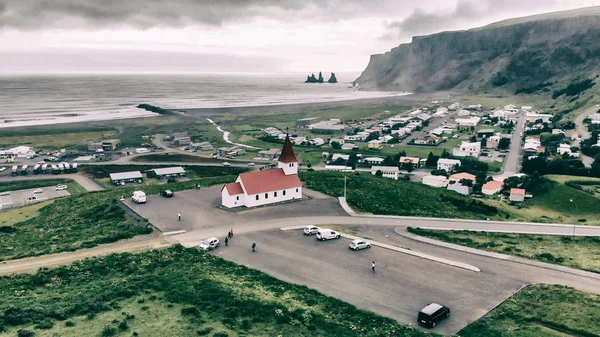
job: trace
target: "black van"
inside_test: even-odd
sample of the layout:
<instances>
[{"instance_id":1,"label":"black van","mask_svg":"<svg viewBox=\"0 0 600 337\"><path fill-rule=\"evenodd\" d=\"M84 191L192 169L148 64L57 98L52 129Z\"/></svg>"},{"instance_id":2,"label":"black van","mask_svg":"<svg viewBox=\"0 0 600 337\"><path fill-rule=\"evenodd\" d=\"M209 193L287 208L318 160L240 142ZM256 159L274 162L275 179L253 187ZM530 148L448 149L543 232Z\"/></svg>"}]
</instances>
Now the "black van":
<instances>
[{"instance_id":1,"label":"black van","mask_svg":"<svg viewBox=\"0 0 600 337\"><path fill-rule=\"evenodd\" d=\"M436 323L450 316L450 309L442 305L434 303L429 304L418 313L418 323L426 326L435 327Z\"/></svg>"}]
</instances>

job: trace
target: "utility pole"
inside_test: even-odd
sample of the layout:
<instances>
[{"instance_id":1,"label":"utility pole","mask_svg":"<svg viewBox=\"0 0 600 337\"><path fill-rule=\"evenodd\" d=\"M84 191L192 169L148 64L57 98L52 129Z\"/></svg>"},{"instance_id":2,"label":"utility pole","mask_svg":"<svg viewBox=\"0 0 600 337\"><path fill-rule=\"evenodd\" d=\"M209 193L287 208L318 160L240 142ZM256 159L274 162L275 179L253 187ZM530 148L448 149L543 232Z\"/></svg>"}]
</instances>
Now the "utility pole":
<instances>
[{"instance_id":1,"label":"utility pole","mask_svg":"<svg viewBox=\"0 0 600 337\"><path fill-rule=\"evenodd\" d=\"M574 237L575 236L576 224L574 221L573 228L572 237ZM577 205L578 204L574 203L573 199L570 199L570 202L574 204L575 208L575 212L577 215Z\"/></svg>"}]
</instances>

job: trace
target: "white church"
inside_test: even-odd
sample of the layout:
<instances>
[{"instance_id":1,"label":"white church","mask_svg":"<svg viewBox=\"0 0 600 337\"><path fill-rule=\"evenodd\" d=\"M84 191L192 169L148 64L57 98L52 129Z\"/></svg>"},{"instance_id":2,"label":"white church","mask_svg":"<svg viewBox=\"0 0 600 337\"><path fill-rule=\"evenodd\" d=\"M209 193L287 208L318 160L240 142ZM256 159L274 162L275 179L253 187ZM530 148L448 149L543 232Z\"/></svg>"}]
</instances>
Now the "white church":
<instances>
[{"instance_id":1,"label":"white church","mask_svg":"<svg viewBox=\"0 0 600 337\"><path fill-rule=\"evenodd\" d=\"M222 206L230 208L243 206L250 207L255 207L285 201L302 198L302 184L298 177L298 161L293 150L292 144L288 134L285 139L282 151L277 164L277 168L240 174L234 183L226 184L222 189Z\"/></svg>"}]
</instances>

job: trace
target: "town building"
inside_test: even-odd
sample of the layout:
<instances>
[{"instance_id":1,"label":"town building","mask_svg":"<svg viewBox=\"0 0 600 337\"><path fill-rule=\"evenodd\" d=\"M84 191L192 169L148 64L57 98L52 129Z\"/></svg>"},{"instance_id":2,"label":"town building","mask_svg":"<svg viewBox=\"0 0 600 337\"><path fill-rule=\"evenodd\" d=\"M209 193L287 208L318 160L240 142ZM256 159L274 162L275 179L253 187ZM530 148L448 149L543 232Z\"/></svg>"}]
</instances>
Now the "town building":
<instances>
[{"instance_id":1,"label":"town building","mask_svg":"<svg viewBox=\"0 0 600 337\"><path fill-rule=\"evenodd\" d=\"M453 149L453 155L457 157L466 157L468 156L477 158L480 155L481 151L481 143L479 142L462 142L459 148L457 148Z\"/></svg>"},{"instance_id":2,"label":"town building","mask_svg":"<svg viewBox=\"0 0 600 337\"><path fill-rule=\"evenodd\" d=\"M379 150L383 147L382 142L383 141L377 140L372 140L367 143L369 149L372 149Z\"/></svg>"},{"instance_id":3,"label":"town building","mask_svg":"<svg viewBox=\"0 0 600 337\"><path fill-rule=\"evenodd\" d=\"M376 175L378 171L382 172L382 177L390 178L391 179L397 180L399 179L400 171L397 166L373 166L372 165L371 170L372 175Z\"/></svg>"},{"instance_id":4,"label":"town building","mask_svg":"<svg viewBox=\"0 0 600 337\"><path fill-rule=\"evenodd\" d=\"M414 168L416 168L420 166L420 158L416 157L412 157L402 156L399 159L399 163L404 165L409 164L409 163L413 165Z\"/></svg>"},{"instance_id":5,"label":"town building","mask_svg":"<svg viewBox=\"0 0 600 337\"><path fill-rule=\"evenodd\" d=\"M179 167L160 168L148 170L146 175L150 178L154 178L161 179L164 177L182 177L186 175L184 168L179 166Z\"/></svg>"},{"instance_id":6,"label":"town building","mask_svg":"<svg viewBox=\"0 0 600 337\"><path fill-rule=\"evenodd\" d=\"M117 149L121 144L120 139L108 139L106 140L89 142L88 145L88 151L97 151L100 149L103 151L113 151Z\"/></svg>"},{"instance_id":7,"label":"town building","mask_svg":"<svg viewBox=\"0 0 600 337\"><path fill-rule=\"evenodd\" d=\"M318 117L311 117L307 118L299 119L296 121L296 127L299 128L305 128L313 124L320 122L320 118Z\"/></svg>"},{"instance_id":8,"label":"town building","mask_svg":"<svg viewBox=\"0 0 600 337\"><path fill-rule=\"evenodd\" d=\"M143 181L143 176L141 172L139 171L132 171L130 172L111 173L110 176L109 174L111 183L115 184L116 185L123 185L126 183L131 183L135 182L138 183L142 183Z\"/></svg>"},{"instance_id":9,"label":"town building","mask_svg":"<svg viewBox=\"0 0 600 337\"><path fill-rule=\"evenodd\" d=\"M329 141L329 145L330 145L335 142L336 142L341 145L343 145L345 142L346 141L342 138L331 138Z\"/></svg>"},{"instance_id":10,"label":"town building","mask_svg":"<svg viewBox=\"0 0 600 337\"><path fill-rule=\"evenodd\" d=\"M447 186L449 181L445 176L435 175L427 175L422 178L422 183L429 186L441 188L439 187L445 187Z\"/></svg>"},{"instance_id":11,"label":"town building","mask_svg":"<svg viewBox=\"0 0 600 337\"><path fill-rule=\"evenodd\" d=\"M182 146L191 144L191 137L187 136L183 136L181 137L177 137L172 140L172 146Z\"/></svg>"},{"instance_id":12,"label":"town building","mask_svg":"<svg viewBox=\"0 0 600 337\"><path fill-rule=\"evenodd\" d=\"M267 150L262 150L258 152L258 157L268 160L271 160L277 158L281 155L281 150L274 148Z\"/></svg>"},{"instance_id":13,"label":"town building","mask_svg":"<svg viewBox=\"0 0 600 337\"><path fill-rule=\"evenodd\" d=\"M220 156L234 156L243 155L247 152L242 148L238 146L233 146L231 147L222 147L217 149L217 155Z\"/></svg>"},{"instance_id":14,"label":"town building","mask_svg":"<svg viewBox=\"0 0 600 337\"><path fill-rule=\"evenodd\" d=\"M364 161L366 164L375 165L381 165L384 161L384 159L383 158L375 157L366 157L364 160Z\"/></svg>"},{"instance_id":15,"label":"town building","mask_svg":"<svg viewBox=\"0 0 600 337\"><path fill-rule=\"evenodd\" d=\"M465 118L459 118L455 119L455 123L463 127L473 127L477 126L481 119L482 118L475 116L471 116L473 117Z\"/></svg>"},{"instance_id":16,"label":"town building","mask_svg":"<svg viewBox=\"0 0 600 337\"><path fill-rule=\"evenodd\" d=\"M11 148L7 150L4 150L0 151L0 158L4 159L7 158L13 158L17 157L22 158L32 157L36 155L36 154L32 147L26 146L16 146L18 147Z\"/></svg>"},{"instance_id":17,"label":"town building","mask_svg":"<svg viewBox=\"0 0 600 337\"><path fill-rule=\"evenodd\" d=\"M495 130L493 129L480 129L482 130L478 130L477 133L479 137L489 137L495 134Z\"/></svg>"},{"instance_id":18,"label":"town building","mask_svg":"<svg viewBox=\"0 0 600 337\"><path fill-rule=\"evenodd\" d=\"M474 185L476 181L476 177L475 175L464 172L460 173L457 173L449 176L448 180L458 182L463 179L470 180Z\"/></svg>"},{"instance_id":19,"label":"town building","mask_svg":"<svg viewBox=\"0 0 600 337\"><path fill-rule=\"evenodd\" d=\"M344 143L341 148L343 150L354 150L359 148L359 146L353 143Z\"/></svg>"},{"instance_id":20,"label":"town building","mask_svg":"<svg viewBox=\"0 0 600 337\"><path fill-rule=\"evenodd\" d=\"M512 188L511 187L510 192L509 200L515 202L523 202L525 197L525 190L523 189L516 188Z\"/></svg>"},{"instance_id":21,"label":"town building","mask_svg":"<svg viewBox=\"0 0 600 337\"><path fill-rule=\"evenodd\" d=\"M311 140L310 139L310 143L315 146L321 146L325 144L325 140L321 138L315 138Z\"/></svg>"},{"instance_id":22,"label":"town building","mask_svg":"<svg viewBox=\"0 0 600 337\"><path fill-rule=\"evenodd\" d=\"M192 143L190 144L190 148L194 151L210 151L214 150L214 149L213 145L209 142L202 142L198 143Z\"/></svg>"},{"instance_id":23,"label":"town building","mask_svg":"<svg viewBox=\"0 0 600 337\"><path fill-rule=\"evenodd\" d=\"M346 172L353 171L352 167L343 165L326 165L325 168L326 172L327 171Z\"/></svg>"},{"instance_id":24,"label":"town building","mask_svg":"<svg viewBox=\"0 0 600 337\"><path fill-rule=\"evenodd\" d=\"M503 182L496 181L492 180L493 181L486 182L482 187L482 194L489 195L493 195L498 193L502 190L503 184Z\"/></svg>"},{"instance_id":25,"label":"town building","mask_svg":"<svg viewBox=\"0 0 600 337\"><path fill-rule=\"evenodd\" d=\"M221 191L222 195L222 205L227 208L242 207L255 207L302 198L302 184L298 177L298 161L295 155L291 141L287 135L277 164L277 168L266 170L243 173L238 176L234 183L224 185Z\"/></svg>"},{"instance_id":26,"label":"town building","mask_svg":"<svg viewBox=\"0 0 600 337\"><path fill-rule=\"evenodd\" d=\"M461 166L461 161L456 159L440 158L437 163L437 169L440 170L444 170L447 172L451 172L455 170L456 168Z\"/></svg>"},{"instance_id":27,"label":"town building","mask_svg":"<svg viewBox=\"0 0 600 337\"><path fill-rule=\"evenodd\" d=\"M351 155L345 154L337 154L337 153L332 155L331 161L335 161L340 158L344 160L344 161L348 161L350 156Z\"/></svg>"},{"instance_id":28,"label":"town building","mask_svg":"<svg viewBox=\"0 0 600 337\"><path fill-rule=\"evenodd\" d=\"M502 137L498 135L495 135L488 137L486 141L486 148L490 149L494 149L498 147L501 138Z\"/></svg>"},{"instance_id":29,"label":"town building","mask_svg":"<svg viewBox=\"0 0 600 337\"><path fill-rule=\"evenodd\" d=\"M463 185L457 182L452 183L452 181L450 181L450 183L446 186L447 190L455 191L456 192L463 195L469 195L471 194L473 189L472 187Z\"/></svg>"}]
</instances>

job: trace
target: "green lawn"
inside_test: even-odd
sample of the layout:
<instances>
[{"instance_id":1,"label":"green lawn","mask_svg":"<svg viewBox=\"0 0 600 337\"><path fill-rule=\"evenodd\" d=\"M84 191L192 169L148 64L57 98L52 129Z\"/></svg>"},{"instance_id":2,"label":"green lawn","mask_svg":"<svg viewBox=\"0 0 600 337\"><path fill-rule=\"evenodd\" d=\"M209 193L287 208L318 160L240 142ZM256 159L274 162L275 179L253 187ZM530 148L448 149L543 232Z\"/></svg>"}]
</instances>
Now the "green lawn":
<instances>
[{"instance_id":1,"label":"green lawn","mask_svg":"<svg viewBox=\"0 0 600 337\"><path fill-rule=\"evenodd\" d=\"M506 215L493 207L489 207L478 200L460 195L454 192L435 188L418 183L400 180L396 181L366 173L345 174L337 172L313 171L315 172L301 172L300 177L305 183L305 187L337 197L343 196L344 176L347 176L347 201L356 211L378 214L410 216L440 217L478 219L505 219Z\"/></svg>"},{"instance_id":2,"label":"green lawn","mask_svg":"<svg viewBox=\"0 0 600 337\"><path fill-rule=\"evenodd\" d=\"M481 319L472 323L457 333L462 337L539 337L543 336L554 337L566 337L581 336L592 337L600 335L600 296L586 293L567 287L555 285L534 285L526 288L512 296L494 310Z\"/></svg>"},{"instance_id":3,"label":"green lawn","mask_svg":"<svg viewBox=\"0 0 600 337\"><path fill-rule=\"evenodd\" d=\"M418 228L409 228L410 232L419 235L468 247L537 260L600 273L600 237L595 237L547 236L493 233L466 231L442 231L426 230Z\"/></svg>"},{"instance_id":4,"label":"green lawn","mask_svg":"<svg viewBox=\"0 0 600 337\"><path fill-rule=\"evenodd\" d=\"M149 251L137 254L116 254L82 261L54 269L43 269L32 275L24 274L0 277L0 286L3 296L0 306L0 332L0 336L15 336L17 330L35 331L36 336L193 336L211 336L215 337L234 336L318 336L363 337L394 336L417 337L429 335L411 326L400 325L394 320L361 310L347 303L321 294L304 286L283 282L261 272L198 251L177 246L169 249Z\"/></svg>"},{"instance_id":5,"label":"green lawn","mask_svg":"<svg viewBox=\"0 0 600 337\"><path fill-rule=\"evenodd\" d=\"M50 179L30 180L16 181L4 182L0 182L0 192L8 191L12 191L37 188L41 187L54 186L60 184L71 184L73 191L77 192L80 186L75 188L73 184L79 185L78 184L69 179L62 179L58 178L56 179Z\"/></svg>"},{"instance_id":6,"label":"green lawn","mask_svg":"<svg viewBox=\"0 0 600 337\"><path fill-rule=\"evenodd\" d=\"M85 144L90 141L98 139L104 139L109 138L115 135L116 131L109 130L105 131L75 132L60 133L58 134L53 133L49 134L20 135L10 136L0 136L0 147L10 147L16 144L31 146L37 149L50 149L54 150L64 148L70 148L79 145Z\"/></svg>"},{"instance_id":7,"label":"green lawn","mask_svg":"<svg viewBox=\"0 0 600 337\"><path fill-rule=\"evenodd\" d=\"M37 217L40 213L39 210L44 207L54 202L54 200L47 200L49 201L40 202L32 205L16 208L10 209L0 213L1 217L0 222L0 226L11 226L17 223L25 221L29 219Z\"/></svg>"}]
</instances>

